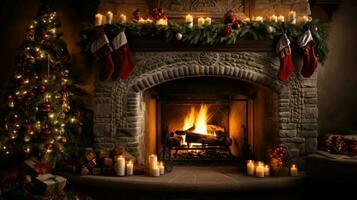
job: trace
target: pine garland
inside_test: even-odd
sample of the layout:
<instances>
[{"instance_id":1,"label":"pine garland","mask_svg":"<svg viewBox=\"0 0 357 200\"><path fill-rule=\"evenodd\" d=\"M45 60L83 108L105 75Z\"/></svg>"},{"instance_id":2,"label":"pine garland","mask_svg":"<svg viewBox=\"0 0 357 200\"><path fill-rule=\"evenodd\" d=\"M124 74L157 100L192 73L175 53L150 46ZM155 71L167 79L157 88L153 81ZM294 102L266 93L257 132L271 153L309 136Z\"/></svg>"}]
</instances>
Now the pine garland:
<instances>
[{"instance_id":1,"label":"pine garland","mask_svg":"<svg viewBox=\"0 0 357 200\"><path fill-rule=\"evenodd\" d=\"M181 24L173 22L169 22L168 26L158 26L153 23L143 24L139 24L135 21L124 23L105 24L105 31L110 41L120 32L125 29L126 33L131 39L142 38L164 38L166 42L170 42L176 40L176 34L180 33L182 36L181 42L189 46L194 45L209 45L222 44L231 45L236 44L238 40L270 40L277 41L280 36L285 32L287 33L292 44L297 44L298 37L303 34L306 30L310 28L317 46L317 54L319 62L323 63L326 59L328 51L327 45L328 33L328 27L313 21L303 25L299 24L289 24L270 22L241 22L241 27L235 30L229 35L224 34L224 28L228 25L221 23L216 23L209 25L195 26L191 28L186 24ZM90 52L90 46L95 39L95 26L87 24L82 30L82 36L80 44L82 51L89 56L89 60L93 58Z\"/></svg>"}]
</instances>

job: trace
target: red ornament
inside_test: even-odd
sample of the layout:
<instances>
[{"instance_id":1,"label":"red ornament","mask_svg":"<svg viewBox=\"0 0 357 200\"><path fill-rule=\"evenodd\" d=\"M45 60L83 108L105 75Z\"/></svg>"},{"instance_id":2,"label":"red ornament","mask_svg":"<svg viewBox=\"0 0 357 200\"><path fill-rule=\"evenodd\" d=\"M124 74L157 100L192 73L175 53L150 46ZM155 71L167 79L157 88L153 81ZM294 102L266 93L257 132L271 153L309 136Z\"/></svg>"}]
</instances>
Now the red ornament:
<instances>
[{"instance_id":1,"label":"red ornament","mask_svg":"<svg viewBox=\"0 0 357 200\"><path fill-rule=\"evenodd\" d=\"M46 112L50 112L52 109L52 104L50 102L46 102L42 104L41 105L41 111Z\"/></svg>"},{"instance_id":2,"label":"red ornament","mask_svg":"<svg viewBox=\"0 0 357 200\"><path fill-rule=\"evenodd\" d=\"M46 86L44 84L40 84L38 87L38 89L41 94L45 92L46 90Z\"/></svg>"},{"instance_id":3,"label":"red ornament","mask_svg":"<svg viewBox=\"0 0 357 200\"><path fill-rule=\"evenodd\" d=\"M227 36L231 35L233 32L233 30L231 26L230 25L226 25L223 30L224 35Z\"/></svg>"},{"instance_id":4,"label":"red ornament","mask_svg":"<svg viewBox=\"0 0 357 200\"><path fill-rule=\"evenodd\" d=\"M156 20L165 19L163 20L167 19L167 17L163 9L164 8L154 8L150 13L149 18L158 21Z\"/></svg>"},{"instance_id":5,"label":"red ornament","mask_svg":"<svg viewBox=\"0 0 357 200\"><path fill-rule=\"evenodd\" d=\"M49 128L45 127L47 128L43 128L41 131L41 134L46 136L50 136L52 133L52 132Z\"/></svg>"},{"instance_id":6,"label":"red ornament","mask_svg":"<svg viewBox=\"0 0 357 200\"><path fill-rule=\"evenodd\" d=\"M237 21L237 17L234 12L233 10L229 10L224 16L224 23L227 24L231 24L236 22Z\"/></svg>"},{"instance_id":7,"label":"red ornament","mask_svg":"<svg viewBox=\"0 0 357 200\"><path fill-rule=\"evenodd\" d=\"M31 91L27 93L27 97L30 99L34 97L36 95L34 91Z\"/></svg>"},{"instance_id":8,"label":"red ornament","mask_svg":"<svg viewBox=\"0 0 357 200\"><path fill-rule=\"evenodd\" d=\"M61 137L60 139L60 143L64 144L64 143L68 142L67 141L66 137Z\"/></svg>"},{"instance_id":9,"label":"red ornament","mask_svg":"<svg viewBox=\"0 0 357 200\"><path fill-rule=\"evenodd\" d=\"M30 133L32 131L32 127L30 123L24 123L23 126L24 130L26 133Z\"/></svg>"},{"instance_id":10,"label":"red ornament","mask_svg":"<svg viewBox=\"0 0 357 200\"><path fill-rule=\"evenodd\" d=\"M237 22L239 21L237 21L233 23L232 28L236 30L240 29L241 27L241 25Z\"/></svg>"},{"instance_id":11,"label":"red ornament","mask_svg":"<svg viewBox=\"0 0 357 200\"><path fill-rule=\"evenodd\" d=\"M13 97L10 93L7 97L7 98L9 101L14 99L13 98Z\"/></svg>"}]
</instances>

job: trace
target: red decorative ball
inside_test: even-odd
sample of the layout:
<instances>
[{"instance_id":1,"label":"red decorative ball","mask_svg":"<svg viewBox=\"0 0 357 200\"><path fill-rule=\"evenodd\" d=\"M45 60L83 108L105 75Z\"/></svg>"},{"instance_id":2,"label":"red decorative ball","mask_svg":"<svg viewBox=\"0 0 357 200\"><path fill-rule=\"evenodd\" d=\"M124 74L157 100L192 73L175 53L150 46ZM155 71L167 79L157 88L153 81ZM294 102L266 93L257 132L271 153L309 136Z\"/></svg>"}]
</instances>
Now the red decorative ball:
<instances>
[{"instance_id":1,"label":"red decorative ball","mask_svg":"<svg viewBox=\"0 0 357 200\"><path fill-rule=\"evenodd\" d=\"M236 22L237 21L237 17L234 12L233 10L229 10L224 16L224 23L227 24L231 24Z\"/></svg>"},{"instance_id":2,"label":"red decorative ball","mask_svg":"<svg viewBox=\"0 0 357 200\"><path fill-rule=\"evenodd\" d=\"M60 142L61 143L63 144L67 142L67 141L66 137L61 137Z\"/></svg>"},{"instance_id":3,"label":"red decorative ball","mask_svg":"<svg viewBox=\"0 0 357 200\"><path fill-rule=\"evenodd\" d=\"M50 112L52 109L52 104L50 102L46 102L42 104L41 105L41 110L44 112Z\"/></svg>"},{"instance_id":4,"label":"red decorative ball","mask_svg":"<svg viewBox=\"0 0 357 200\"><path fill-rule=\"evenodd\" d=\"M233 32L233 30L231 26L227 25L226 25L223 30L224 35L227 36L231 35Z\"/></svg>"},{"instance_id":5,"label":"red decorative ball","mask_svg":"<svg viewBox=\"0 0 357 200\"><path fill-rule=\"evenodd\" d=\"M13 100L13 95L8 95L7 98L9 100Z\"/></svg>"},{"instance_id":6,"label":"red decorative ball","mask_svg":"<svg viewBox=\"0 0 357 200\"><path fill-rule=\"evenodd\" d=\"M44 128L41 130L41 134L46 136L50 136L52 133L52 131L48 128Z\"/></svg>"},{"instance_id":7,"label":"red decorative ball","mask_svg":"<svg viewBox=\"0 0 357 200\"><path fill-rule=\"evenodd\" d=\"M232 28L236 30L240 29L241 27L241 25L237 22L239 21L237 21L233 23Z\"/></svg>"},{"instance_id":8,"label":"red decorative ball","mask_svg":"<svg viewBox=\"0 0 357 200\"><path fill-rule=\"evenodd\" d=\"M46 86L44 84L40 84L38 87L38 89L41 94L45 92L46 90Z\"/></svg>"},{"instance_id":9,"label":"red decorative ball","mask_svg":"<svg viewBox=\"0 0 357 200\"><path fill-rule=\"evenodd\" d=\"M27 96L29 99L34 97L36 95L34 91L31 91L27 93Z\"/></svg>"}]
</instances>

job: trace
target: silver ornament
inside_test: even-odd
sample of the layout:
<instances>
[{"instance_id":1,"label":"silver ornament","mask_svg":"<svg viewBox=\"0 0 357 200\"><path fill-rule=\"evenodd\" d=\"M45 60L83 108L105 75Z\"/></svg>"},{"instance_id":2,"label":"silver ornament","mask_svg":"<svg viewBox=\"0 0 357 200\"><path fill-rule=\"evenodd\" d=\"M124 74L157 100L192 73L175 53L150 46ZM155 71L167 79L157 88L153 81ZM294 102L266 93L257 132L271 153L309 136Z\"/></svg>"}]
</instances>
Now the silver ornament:
<instances>
[{"instance_id":1,"label":"silver ornament","mask_svg":"<svg viewBox=\"0 0 357 200\"><path fill-rule=\"evenodd\" d=\"M176 39L179 40L183 39L182 38L182 34L181 33L177 33L176 35Z\"/></svg>"}]
</instances>

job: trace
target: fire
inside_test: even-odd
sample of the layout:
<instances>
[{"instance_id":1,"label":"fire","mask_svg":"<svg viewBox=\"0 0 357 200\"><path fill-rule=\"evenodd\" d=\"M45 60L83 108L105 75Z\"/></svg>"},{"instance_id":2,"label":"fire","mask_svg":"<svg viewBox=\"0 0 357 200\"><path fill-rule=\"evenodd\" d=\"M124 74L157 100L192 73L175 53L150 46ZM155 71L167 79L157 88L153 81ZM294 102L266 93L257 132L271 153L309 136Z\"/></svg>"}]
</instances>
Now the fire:
<instances>
[{"instance_id":1,"label":"fire","mask_svg":"<svg viewBox=\"0 0 357 200\"><path fill-rule=\"evenodd\" d=\"M202 104L198 113L196 112L194 107L191 107L190 113L185 117L184 123L183 130L187 130L191 128L194 128L193 132L203 134L208 134L207 127L209 118L208 113L208 106L205 104Z\"/></svg>"}]
</instances>

